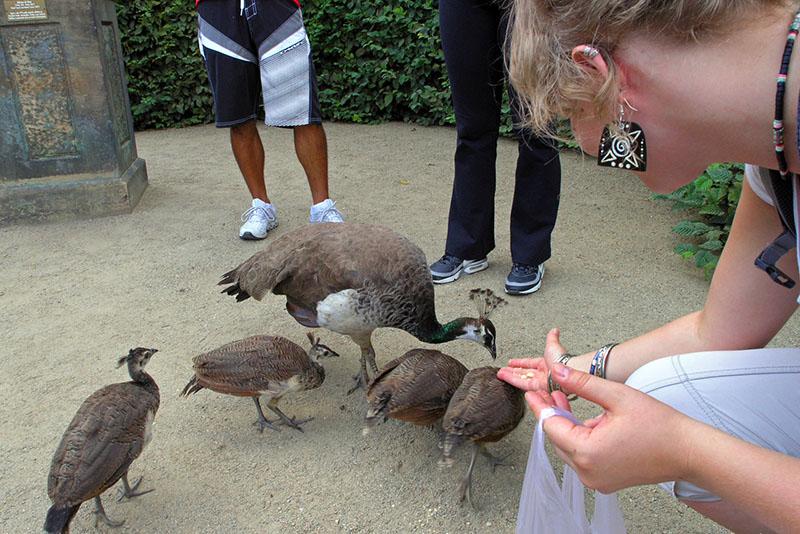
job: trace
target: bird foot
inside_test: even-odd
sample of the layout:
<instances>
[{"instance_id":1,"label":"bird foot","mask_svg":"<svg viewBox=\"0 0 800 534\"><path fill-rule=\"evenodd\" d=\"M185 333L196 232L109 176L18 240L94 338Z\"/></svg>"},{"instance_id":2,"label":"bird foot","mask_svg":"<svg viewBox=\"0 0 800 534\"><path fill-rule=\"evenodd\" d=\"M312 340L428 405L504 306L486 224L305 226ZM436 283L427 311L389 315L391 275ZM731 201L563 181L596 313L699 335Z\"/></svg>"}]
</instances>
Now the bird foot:
<instances>
[{"instance_id":1,"label":"bird foot","mask_svg":"<svg viewBox=\"0 0 800 534\"><path fill-rule=\"evenodd\" d=\"M298 419L294 417L288 418L280 420L276 424L284 425L299 431L304 432L301 425L313 420L315 418L311 417L304 419Z\"/></svg>"},{"instance_id":2,"label":"bird foot","mask_svg":"<svg viewBox=\"0 0 800 534\"><path fill-rule=\"evenodd\" d=\"M252 424L258 428L259 433L263 433L264 429L268 428L277 432L280 432L280 429L276 427L273 423L275 423L264 418L260 418Z\"/></svg>"},{"instance_id":3,"label":"bird foot","mask_svg":"<svg viewBox=\"0 0 800 534\"><path fill-rule=\"evenodd\" d=\"M124 520L118 521L114 521L109 518L106 514L101 502L97 500L95 502L96 505L93 513L95 516L94 526L97 528L100 521L112 528L117 528L122 526L125 522Z\"/></svg>"},{"instance_id":4,"label":"bird foot","mask_svg":"<svg viewBox=\"0 0 800 534\"><path fill-rule=\"evenodd\" d=\"M353 376L354 385L347 391L348 396L354 392L359 389L363 389L366 390L366 385L367 383L362 374L359 373Z\"/></svg>"},{"instance_id":5,"label":"bird foot","mask_svg":"<svg viewBox=\"0 0 800 534\"><path fill-rule=\"evenodd\" d=\"M510 453L500 457L495 456L490 453L484 449L481 449L481 455L485 457L488 461L492 469L492 473L496 472L496 468L499 466L511 466L512 464L504 462L510 455Z\"/></svg>"},{"instance_id":6,"label":"bird foot","mask_svg":"<svg viewBox=\"0 0 800 534\"><path fill-rule=\"evenodd\" d=\"M151 489L143 491L136 491L143 479L143 477L139 477L132 485L128 485L127 478L123 478L123 487L117 489L117 502L119 502L126 498L129 499L147 494L155 490Z\"/></svg>"}]
</instances>

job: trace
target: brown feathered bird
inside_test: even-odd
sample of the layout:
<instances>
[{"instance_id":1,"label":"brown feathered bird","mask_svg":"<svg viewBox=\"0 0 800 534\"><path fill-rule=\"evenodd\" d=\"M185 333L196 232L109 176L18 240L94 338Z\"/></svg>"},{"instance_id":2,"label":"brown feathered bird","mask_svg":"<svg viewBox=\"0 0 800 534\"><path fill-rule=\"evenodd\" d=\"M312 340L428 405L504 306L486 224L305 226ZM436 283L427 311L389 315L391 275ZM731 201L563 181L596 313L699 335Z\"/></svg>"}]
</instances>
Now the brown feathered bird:
<instances>
[{"instance_id":1,"label":"brown feathered bird","mask_svg":"<svg viewBox=\"0 0 800 534\"><path fill-rule=\"evenodd\" d=\"M47 514L44 530L48 532L68 532L70 523L83 502L95 498L95 526L100 519L111 527L121 526L125 521L116 522L108 519L99 496L122 478L123 490L120 498L141 496L153 490L136 492L141 478L131 486L127 478L129 468L151 439L153 421L160 402L159 387L144 368L156 350L151 348L135 348L118 360L118 366L126 364L132 381L109 385L97 391L85 400L71 421L54 455L48 479L48 494L53 503Z\"/></svg>"},{"instance_id":2,"label":"brown feathered bird","mask_svg":"<svg viewBox=\"0 0 800 534\"><path fill-rule=\"evenodd\" d=\"M219 284L229 286L222 292L236 296L237 302L251 297L261 301L269 292L286 296L286 309L300 323L309 327L321 327L350 337L361 349L361 369L353 389L369 384L368 364L374 374L378 371L371 339L374 330L383 327L400 328L426 343L441 343L463 338L479 343L496 356L495 327L484 314L477 318L462 317L443 324L436 317L433 285L425 256L415 244L392 230L380 225L345 223L307 225L289 232L270 242L267 247L224 275ZM488 302L484 307L487 313L493 308Z\"/></svg>"},{"instance_id":3,"label":"brown feathered bird","mask_svg":"<svg viewBox=\"0 0 800 534\"><path fill-rule=\"evenodd\" d=\"M503 464L486 451L484 444L498 441L515 429L524 416L525 410L524 395L522 391L498 379L496 375L499 369L495 367L482 367L469 371L450 401L442 422L444 435L443 444L443 464L449 466L453 463L451 456L456 447L464 441L468 440L473 442L473 450L468 470L459 487L459 501L463 502L465 495L474 508L471 493L472 474L478 452L490 459L493 468Z\"/></svg>"},{"instance_id":4,"label":"brown feathered bird","mask_svg":"<svg viewBox=\"0 0 800 534\"><path fill-rule=\"evenodd\" d=\"M457 360L436 350L414 349L388 363L374 378L367 390L368 408L365 419L366 424L365 431L389 417L419 425L431 425L442 418L447 408L449 401L467 373L467 368Z\"/></svg>"},{"instance_id":5,"label":"brown feathered bird","mask_svg":"<svg viewBox=\"0 0 800 534\"><path fill-rule=\"evenodd\" d=\"M321 386L325 378L324 368L317 362L319 358L339 356L333 350L322 344L309 332L311 347L307 352L294 342L279 336L258 335L232 342L193 358L195 373L183 390L181 394L187 396L205 388L224 394L253 398L258 412L258 420L254 423L262 433L265 428L279 430L264 415L259 399L262 395L267 401L267 407L278 416L283 424L302 432L301 425L314 418L299 420L286 416L276 405L284 395L290 392L313 389Z\"/></svg>"}]
</instances>

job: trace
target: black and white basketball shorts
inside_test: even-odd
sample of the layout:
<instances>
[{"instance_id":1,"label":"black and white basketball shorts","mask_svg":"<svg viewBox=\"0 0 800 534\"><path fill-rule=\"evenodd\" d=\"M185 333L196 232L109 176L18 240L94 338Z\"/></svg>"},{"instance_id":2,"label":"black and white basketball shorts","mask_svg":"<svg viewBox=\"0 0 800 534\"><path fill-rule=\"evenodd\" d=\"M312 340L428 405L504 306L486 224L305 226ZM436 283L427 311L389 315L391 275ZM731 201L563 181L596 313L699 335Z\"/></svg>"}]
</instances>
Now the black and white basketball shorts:
<instances>
[{"instance_id":1,"label":"black and white basketball shorts","mask_svg":"<svg viewBox=\"0 0 800 534\"><path fill-rule=\"evenodd\" d=\"M259 94L263 95L266 125L288 127L321 123L315 75L310 47L299 6L292 0L202 0L198 7L198 37L201 53L204 58L213 93L217 127L229 127L256 119Z\"/></svg>"}]
</instances>

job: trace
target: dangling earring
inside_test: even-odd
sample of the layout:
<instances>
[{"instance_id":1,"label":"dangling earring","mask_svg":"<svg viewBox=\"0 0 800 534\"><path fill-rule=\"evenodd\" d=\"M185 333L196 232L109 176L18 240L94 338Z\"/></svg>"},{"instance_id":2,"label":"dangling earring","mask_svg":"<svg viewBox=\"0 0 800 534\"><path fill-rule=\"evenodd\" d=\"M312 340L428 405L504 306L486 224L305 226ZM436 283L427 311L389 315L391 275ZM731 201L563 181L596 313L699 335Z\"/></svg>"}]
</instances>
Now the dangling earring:
<instances>
[{"instance_id":1,"label":"dangling earring","mask_svg":"<svg viewBox=\"0 0 800 534\"><path fill-rule=\"evenodd\" d=\"M647 151L645 135L641 127L637 123L625 121L624 112L624 106L620 103L620 116L612 134L612 125L607 125L604 129L600 141L597 161L599 166L611 167L641 172L647 169ZM628 104L631 109L636 109Z\"/></svg>"}]
</instances>

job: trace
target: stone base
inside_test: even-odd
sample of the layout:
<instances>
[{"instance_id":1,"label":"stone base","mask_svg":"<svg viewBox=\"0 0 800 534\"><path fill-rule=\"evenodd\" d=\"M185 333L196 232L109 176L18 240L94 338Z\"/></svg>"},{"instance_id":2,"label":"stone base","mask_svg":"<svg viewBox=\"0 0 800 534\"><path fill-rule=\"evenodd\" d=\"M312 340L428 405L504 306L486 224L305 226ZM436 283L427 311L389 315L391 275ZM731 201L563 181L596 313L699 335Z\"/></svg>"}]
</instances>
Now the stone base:
<instances>
[{"instance_id":1,"label":"stone base","mask_svg":"<svg viewBox=\"0 0 800 534\"><path fill-rule=\"evenodd\" d=\"M85 175L70 175L0 182L0 225L18 222L45 221L59 221L119 214L131 212L140 199L148 184L145 161L138 157L121 177L89 177Z\"/></svg>"}]
</instances>

